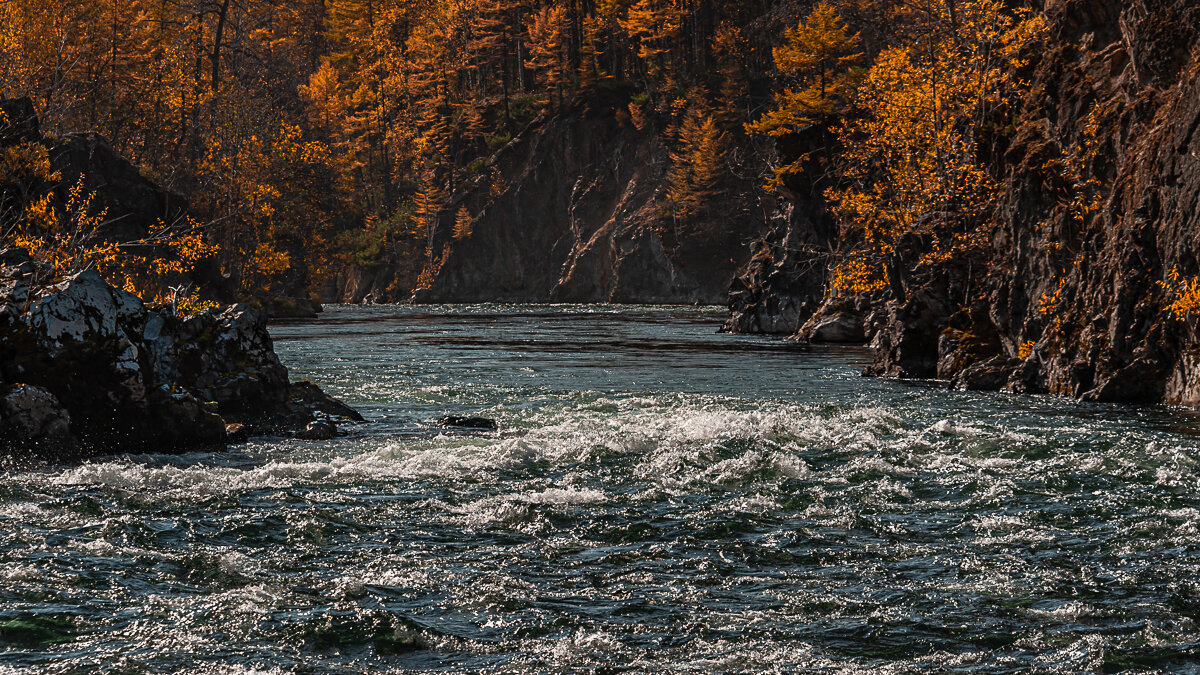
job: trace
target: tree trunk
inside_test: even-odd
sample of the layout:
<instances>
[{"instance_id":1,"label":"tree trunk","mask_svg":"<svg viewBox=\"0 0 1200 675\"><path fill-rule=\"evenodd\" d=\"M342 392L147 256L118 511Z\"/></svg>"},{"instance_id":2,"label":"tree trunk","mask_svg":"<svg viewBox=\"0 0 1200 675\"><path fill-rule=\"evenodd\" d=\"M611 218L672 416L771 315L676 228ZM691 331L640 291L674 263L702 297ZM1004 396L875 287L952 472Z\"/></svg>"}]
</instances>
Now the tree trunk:
<instances>
[{"instance_id":1,"label":"tree trunk","mask_svg":"<svg viewBox=\"0 0 1200 675\"><path fill-rule=\"evenodd\" d=\"M218 20L215 35L212 56L212 68L211 83L212 93L215 95L219 93L221 52L224 36L224 32L226 24L231 0L223 0L221 8L218 14Z\"/></svg>"}]
</instances>

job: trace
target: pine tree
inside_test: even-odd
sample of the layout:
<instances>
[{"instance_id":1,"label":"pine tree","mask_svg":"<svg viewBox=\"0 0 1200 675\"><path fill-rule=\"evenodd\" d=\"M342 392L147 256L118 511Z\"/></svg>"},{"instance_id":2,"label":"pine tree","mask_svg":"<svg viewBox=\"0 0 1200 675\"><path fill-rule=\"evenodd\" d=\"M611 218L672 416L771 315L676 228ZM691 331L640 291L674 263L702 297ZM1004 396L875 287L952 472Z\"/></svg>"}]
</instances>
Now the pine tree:
<instances>
[{"instance_id":1,"label":"pine tree","mask_svg":"<svg viewBox=\"0 0 1200 675\"><path fill-rule=\"evenodd\" d=\"M779 72L796 84L777 93L775 106L761 118L745 127L752 134L786 135L829 117L843 106L858 78L852 68L863 59L857 34L852 35L831 5L822 2L814 8L805 21L786 32L786 43L773 50L774 61ZM808 157L803 155L776 169L767 184L767 188L777 188L783 185L788 177L799 173Z\"/></svg>"},{"instance_id":2,"label":"pine tree","mask_svg":"<svg viewBox=\"0 0 1200 675\"><path fill-rule=\"evenodd\" d=\"M850 69L863 60L857 33L852 36L831 5L823 3L816 6L805 21L787 31L785 44L773 50L774 61L779 72L797 84L778 93L775 107L761 119L746 126L750 132L777 135L789 133L830 115L849 92L854 82Z\"/></svg>"},{"instance_id":3,"label":"pine tree","mask_svg":"<svg viewBox=\"0 0 1200 675\"><path fill-rule=\"evenodd\" d=\"M566 45L567 18L566 9L561 5L548 5L533 15L528 28L529 40L529 58L524 65L537 73L540 84L556 91L558 107L562 106L564 89L568 72Z\"/></svg>"},{"instance_id":4,"label":"pine tree","mask_svg":"<svg viewBox=\"0 0 1200 675\"><path fill-rule=\"evenodd\" d=\"M687 112L681 125L674 151L670 154L672 165L668 178L669 186L668 195L676 210L677 215L688 216L706 210L708 205L717 198L719 183L725 170L726 134L720 130L713 116L700 105L694 104Z\"/></svg>"}]
</instances>

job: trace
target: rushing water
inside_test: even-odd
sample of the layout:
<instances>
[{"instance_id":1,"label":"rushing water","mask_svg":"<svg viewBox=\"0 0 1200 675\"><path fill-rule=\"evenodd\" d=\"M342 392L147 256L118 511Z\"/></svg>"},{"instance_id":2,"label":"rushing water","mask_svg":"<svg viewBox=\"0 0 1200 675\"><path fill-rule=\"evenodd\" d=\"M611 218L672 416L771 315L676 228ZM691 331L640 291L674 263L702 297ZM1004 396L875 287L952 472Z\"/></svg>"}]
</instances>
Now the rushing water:
<instances>
[{"instance_id":1,"label":"rushing water","mask_svg":"<svg viewBox=\"0 0 1200 675\"><path fill-rule=\"evenodd\" d=\"M266 437L219 455L131 456L3 476L0 486L0 672L362 672L438 670L521 672L948 672L1200 671L1200 424L1185 411L1091 406L1056 400L962 393L857 377L868 356L863 350L806 347L769 338L715 335L716 309L482 306L463 308L333 308L318 321L275 326L276 347L295 377L308 377L363 411L370 421L325 444ZM440 431L430 420L447 413L486 415L500 421L498 434Z\"/></svg>"}]
</instances>

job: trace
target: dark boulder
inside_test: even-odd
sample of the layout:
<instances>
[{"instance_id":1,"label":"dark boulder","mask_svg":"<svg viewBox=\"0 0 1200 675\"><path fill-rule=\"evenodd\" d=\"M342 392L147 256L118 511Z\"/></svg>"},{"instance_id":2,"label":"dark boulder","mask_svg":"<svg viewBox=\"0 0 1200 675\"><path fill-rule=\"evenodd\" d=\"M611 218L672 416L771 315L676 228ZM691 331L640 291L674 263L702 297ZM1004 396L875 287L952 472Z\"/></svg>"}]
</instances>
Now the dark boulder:
<instances>
[{"instance_id":1,"label":"dark boulder","mask_svg":"<svg viewBox=\"0 0 1200 675\"><path fill-rule=\"evenodd\" d=\"M437 425L445 427L453 427L476 430L497 430L499 427L497 422L493 419L475 416L462 416L449 415L441 417L437 421Z\"/></svg>"},{"instance_id":2,"label":"dark boulder","mask_svg":"<svg viewBox=\"0 0 1200 675\"><path fill-rule=\"evenodd\" d=\"M799 335L814 343L853 344L860 344L866 341L866 336L862 318L854 312L841 311L828 315L821 315L815 316L799 331Z\"/></svg>"},{"instance_id":3,"label":"dark boulder","mask_svg":"<svg viewBox=\"0 0 1200 675\"><path fill-rule=\"evenodd\" d=\"M15 386L0 399L0 437L6 437L17 443L34 448L37 454L66 455L75 453L75 441L70 432L70 416L53 394L43 388L20 384Z\"/></svg>"},{"instance_id":4,"label":"dark boulder","mask_svg":"<svg viewBox=\"0 0 1200 675\"><path fill-rule=\"evenodd\" d=\"M326 420L317 420L308 423L304 429L296 433L294 437L304 440L318 441L327 440L331 440L337 436L337 427L333 422Z\"/></svg>"},{"instance_id":5,"label":"dark boulder","mask_svg":"<svg viewBox=\"0 0 1200 675\"><path fill-rule=\"evenodd\" d=\"M147 308L137 297L107 284L94 270L46 283L38 281L39 267L24 254L0 250L0 397L5 403L0 408L0 446L11 455L60 460L111 452L171 452L224 445L232 435L226 424L239 423L246 434L303 429L318 413L362 420L356 412L307 383L293 385L275 353L262 315L241 305L184 319Z\"/></svg>"},{"instance_id":6,"label":"dark boulder","mask_svg":"<svg viewBox=\"0 0 1200 675\"><path fill-rule=\"evenodd\" d=\"M240 444L249 441L249 430L244 424L238 423L226 424L225 430L226 434L226 442L229 444Z\"/></svg>"},{"instance_id":7,"label":"dark boulder","mask_svg":"<svg viewBox=\"0 0 1200 675\"><path fill-rule=\"evenodd\" d=\"M922 291L914 294L904 303L895 302L889 303L883 327L877 334L873 345L876 351L874 363L865 370L866 374L886 377L924 379L936 377L938 373L939 349L939 340L948 323L950 312L944 301L933 294Z\"/></svg>"},{"instance_id":8,"label":"dark boulder","mask_svg":"<svg viewBox=\"0 0 1200 675\"><path fill-rule=\"evenodd\" d=\"M16 99L0 99L0 147L9 147L26 142L34 142L41 138L39 127L39 121L32 100L27 97Z\"/></svg>"},{"instance_id":9,"label":"dark boulder","mask_svg":"<svg viewBox=\"0 0 1200 675\"><path fill-rule=\"evenodd\" d=\"M363 421L363 417L357 411L338 400L325 394L317 385L306 381L292 383L289 388L289 399L294 406L303 410L312 410L328 416L343 418L353 421Z\"/></svg>"},{"instance_id":10,"label":"dark boulder","mask_svg":"<svg viewBox=\"0 0 1200 675\"><path fill-rule=\"evenodd\" d=\"M53 141L41 141L48 147L52 168L63 177L55 189L60 203L68 203L70 191L79 184L93 196L93 209L107 209L108 216L100 234L108 240L122 242L139 240L159 223L173 224L183 217L188 205L185 197L159 187L116 151L105 137L94 133L76 133L65 135Z\"/></svg>"},{"instance_id":11,"label":"dark boulder","mask_svg":"<svg viewBox=\"0 0 1200 675\"><path fill-rule=\"evenodd\" d=\"M1005 387L1010 381L1020 365L1020 361L1003 356L997 356L992 358L976 362L955 375L953 382L954 388L975 391L998 391Z\"/></svg>"}]
</instances>

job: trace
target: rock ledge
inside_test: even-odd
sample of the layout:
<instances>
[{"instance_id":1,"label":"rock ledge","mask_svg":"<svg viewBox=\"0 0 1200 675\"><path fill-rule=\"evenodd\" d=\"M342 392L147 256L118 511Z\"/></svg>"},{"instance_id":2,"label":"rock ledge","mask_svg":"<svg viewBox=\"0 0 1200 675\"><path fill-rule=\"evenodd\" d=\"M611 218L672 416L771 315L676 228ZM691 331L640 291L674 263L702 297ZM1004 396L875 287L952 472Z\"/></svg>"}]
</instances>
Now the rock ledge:
<instances>
[{"instance_id":1,"label":"rock ledge","mask_svg":"<svg viewBox=\"0 0 1200 675\"><path fill-rule=\"evenodd\" d=\"M309 383L292 383L274 351L264 316L241 304L183 319L166 310L151 310L135 296L109 285L93 270L41 284L50 275L22 251L0 250L0 433L0 454L10 459L68 461L111 452L172 452L221 447L246 435L304 430L313 421L328 422L330 417L361 420L361 415Z\"/></svg>"}]
</instances>

